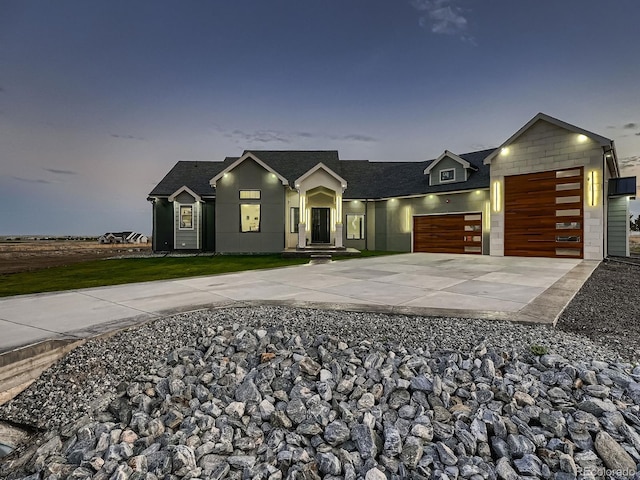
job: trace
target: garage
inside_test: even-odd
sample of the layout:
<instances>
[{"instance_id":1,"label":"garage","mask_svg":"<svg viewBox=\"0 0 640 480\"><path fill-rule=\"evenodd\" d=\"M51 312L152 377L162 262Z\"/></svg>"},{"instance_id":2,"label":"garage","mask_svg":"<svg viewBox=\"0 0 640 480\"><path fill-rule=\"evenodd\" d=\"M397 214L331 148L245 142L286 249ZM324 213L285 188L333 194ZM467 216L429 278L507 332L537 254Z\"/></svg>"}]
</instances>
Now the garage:
<instances>
[{"instance_id":1,"label":"garage","mask_svg":"<svg viewBox=\"0 0 640 480\"><path fill-rule=\"evenodd\" d=\"M482 213L471 213L415 216L413 223L413 252L482 254Z\"/></svg>"},{"instance_id":2,"label":"garage","mask_svg":"<svg viewBox=\"0 0 640 480\"><path fill-rule=\"evenodd\" d=\"M504 178L504 199L505 227L504 254L511 256L551 257L562 258L583 258L583 168L576 168L510 176Z\"/></svg>"}]
</instances>

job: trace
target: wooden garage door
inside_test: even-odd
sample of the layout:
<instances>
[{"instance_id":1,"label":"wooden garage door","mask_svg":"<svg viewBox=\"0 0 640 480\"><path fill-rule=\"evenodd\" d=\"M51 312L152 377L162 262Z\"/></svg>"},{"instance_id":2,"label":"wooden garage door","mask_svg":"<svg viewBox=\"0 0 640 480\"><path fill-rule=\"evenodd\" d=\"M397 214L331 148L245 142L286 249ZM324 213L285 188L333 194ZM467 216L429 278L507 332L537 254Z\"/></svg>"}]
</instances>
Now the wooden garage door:
<instances>
[{"instance_id":1,"label":"wooden garage door","mask_svg":"<svg viewBox=\"0 0 640 480\"><path fill-rule=\"evenodd\" d=\"M413 252L482 254L482 217L481 213L431 215L414 217L414 223Z\"/></svg>"},{"instance_id":2,"label":"wooden garage door","mask_svg":"<svg viewBox=\"0 0 640 480\"><path fill-rule=\"evenodd\" d=\"M583 258L583 175L582 168L561 170L505 177L504 199L505 209L505 255L574 258Z\"/></svg>"}]
</instances>

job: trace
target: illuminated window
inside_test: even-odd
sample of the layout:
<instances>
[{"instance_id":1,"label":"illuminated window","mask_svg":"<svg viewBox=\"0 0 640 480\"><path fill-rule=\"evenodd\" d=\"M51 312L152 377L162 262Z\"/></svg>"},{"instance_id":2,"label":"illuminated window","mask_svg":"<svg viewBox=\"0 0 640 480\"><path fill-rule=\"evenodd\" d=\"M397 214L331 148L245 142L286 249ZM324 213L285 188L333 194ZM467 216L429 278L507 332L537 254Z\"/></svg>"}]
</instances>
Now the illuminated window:
<instances>
[{"instance_id":1,"label":"illuminated window","mask_svg":"<svg viewBox=\"0 0 640 480\"><path fill-rule=\"evenodd\" d=\"M179 225L179 229L186 229L188 230L193 229L193 208L192 204L187 206L180 206Z\"/></svg>"},{"instance_id":2,"label":"illuminated window","mask_svg":"<svg viewBox=\"0 0 640 480\"><path fill-rule=\"evenodd\" d=\"M346 238L356 240L364 239L364 214L346 214Z\"/></svg>"},{"instance_id":3,"label":"illuminated window","mask_svg":"<svg viewBox=\"0 0 640 480\"><path fill-rule=\"evenodd\" d=\"M239 198L242 199L260 199L261 197L261 191L259 190L240 190Z\"/></svg>"},{"instance_id":4,"label":"illuminated window","mask_svg":"<svg viewBox=\"0 0 640 480\"><path fill-rule=\"evenodd\" d=\"M240 229L242 233L249 232L260 232L260 204L240 204Z\"/></svg>"},{"instance_id":5,"label":"illuminated window","mask_svg":"<svg viewBox=\"0 0 640 480\"><path fill-rule=\"evenodd\" d=\"M451 168L453 169L446 169L440 170L440 182L448 182L455 181L455 169Z\"/></svg>"},{"instance_id":6,"label":"illuminated window","mask_svg":"<svg viewBox=\"0 0 640 480\"><path fill-rule=\"evenodd\" d=\"M291 207L290 212L290 233L298 233L299 231L299 225L300 221L299 216L299 207Z\"/></svg>"}]
</instances>

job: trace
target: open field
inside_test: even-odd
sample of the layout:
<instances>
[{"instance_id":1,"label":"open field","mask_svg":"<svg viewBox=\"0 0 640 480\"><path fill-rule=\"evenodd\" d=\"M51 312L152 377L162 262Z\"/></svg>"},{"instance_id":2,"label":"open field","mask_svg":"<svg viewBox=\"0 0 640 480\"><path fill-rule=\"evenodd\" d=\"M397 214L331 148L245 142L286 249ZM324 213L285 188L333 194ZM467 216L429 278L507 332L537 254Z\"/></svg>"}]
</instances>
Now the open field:
<instances>
[{"instance_id":1,"label":"open field","mask_svg":"<svg viewBox=\"0 0 640 480\"><path fill-rule=\"evenodd\" d=\"M640 254L640 235L635 235L637 236L630 236L630 251L631 253Z\"/></svg>"},{"instance_id":2,"label":"open field","mask_svg":"<svg viewBox=\"0 0 640 480\"><path fill-rule=\"evenodd\" d=\"M147 253L151 253L151 244L100 244L96 241L56 240L41 240L29 241L20 241L0 242L0 274L24 272L30 272L47 268L62 266L117 256L137 256Z\"/></svg>"}]
</instances>

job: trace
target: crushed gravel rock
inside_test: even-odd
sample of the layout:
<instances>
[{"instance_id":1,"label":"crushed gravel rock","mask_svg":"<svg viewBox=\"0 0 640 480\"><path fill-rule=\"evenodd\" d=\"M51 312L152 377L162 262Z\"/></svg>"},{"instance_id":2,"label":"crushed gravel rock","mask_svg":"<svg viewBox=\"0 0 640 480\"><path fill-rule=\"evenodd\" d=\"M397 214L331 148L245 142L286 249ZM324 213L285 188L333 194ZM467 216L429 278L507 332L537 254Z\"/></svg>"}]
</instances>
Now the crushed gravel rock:
<instances>
[{"instance_id":1,"label":"crushed gravel rock","mask_svg":"<svg viewBox=\"0 0 640 480\"><path fill-rule=\"evenodd\" d=\"M137 376L146 372L155 361L165 358L168 352L183 347L194 347L202 336L212 336L218 326L267 327L281 327L311 335L333 335L350 344L364 341L426 349L433 352L442 351L471 352L480 346L500 350L530 353L532 346L542 347L571 361L590 359L625 360L616 351L590 341L582 336L567 332L560 335L553 327L522 325L504 321L409 316L263 306L247 308L228 308L186 313L159 320L120 332L109 338L92 340L74 350L47 371L26 390L12 401L0 407L0 419L41 429L59 428L85 415L90 415L114 399L121 388Z\"/></svg>"},{"instance_id":2,"label":"crushed gravel rock","mask_svg":"<svg viewBox=\"0 0 640 480\"><path fill-rule=\"evenodd\" d=\"M560 330L586 336L594 342L615 350L621 357L640 360L640 259L635 261L627 259L621 261L613 260L601 263L579 291L561 315L556 326Z\"/></svg>"}]
</instances>

